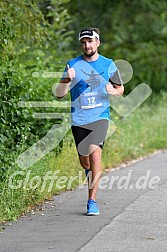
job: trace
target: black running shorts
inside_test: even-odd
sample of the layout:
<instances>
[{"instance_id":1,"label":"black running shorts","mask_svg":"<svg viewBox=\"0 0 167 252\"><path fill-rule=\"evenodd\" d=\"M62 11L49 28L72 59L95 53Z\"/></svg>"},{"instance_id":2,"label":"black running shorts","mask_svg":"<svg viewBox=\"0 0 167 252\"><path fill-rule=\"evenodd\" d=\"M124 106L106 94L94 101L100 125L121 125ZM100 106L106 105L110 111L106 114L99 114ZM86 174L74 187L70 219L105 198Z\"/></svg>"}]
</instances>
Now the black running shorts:
<instances>
[{"instance_id":1,"label":"black running shorts","mask_svg":"<svg viewBox=\"0 0 167 252\"><path fill-rule=\"evenodd\" d=\"M95 122L83 125L77 126L73 126L71 127L78 153L80 156L84 156L89 155L89 146L92 144L98 146L102 149L103 147L107 132L108 128L109 121L105 119L103 119Z\"/></svg>"}]
</instances>

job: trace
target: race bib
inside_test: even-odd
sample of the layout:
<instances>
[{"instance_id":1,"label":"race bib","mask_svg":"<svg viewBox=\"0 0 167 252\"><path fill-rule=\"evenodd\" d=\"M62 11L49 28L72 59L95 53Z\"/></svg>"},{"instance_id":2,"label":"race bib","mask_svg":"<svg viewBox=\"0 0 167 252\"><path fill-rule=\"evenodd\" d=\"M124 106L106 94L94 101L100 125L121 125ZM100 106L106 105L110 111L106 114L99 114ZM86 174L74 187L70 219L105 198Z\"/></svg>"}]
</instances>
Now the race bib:
<instances>
[{"instance_id":1,"label":"race bib","mask_svg":"<svg viewBox=\"0 0 167 252\"><path fill-rule=\"evenodd\" d=\"M102 106L102 102L100 101L100 97L97 92L90 92L88 93L82 93L84 94L80 95L80 99L81 107L83 109L88 109L93 108L100 107Z\"/></svg>"}]
</instances>

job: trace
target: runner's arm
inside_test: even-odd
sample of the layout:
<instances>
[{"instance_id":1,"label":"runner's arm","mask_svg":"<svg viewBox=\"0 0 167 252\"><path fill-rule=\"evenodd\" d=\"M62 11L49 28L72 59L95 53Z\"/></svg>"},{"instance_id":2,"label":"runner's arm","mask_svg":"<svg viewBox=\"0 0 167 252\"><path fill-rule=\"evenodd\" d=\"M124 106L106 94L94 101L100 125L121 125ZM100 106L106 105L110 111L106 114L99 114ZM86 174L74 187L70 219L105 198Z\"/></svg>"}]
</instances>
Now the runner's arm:
<instances>
[{"instance_id":1,"label":"runner's arm","mask_svg":"<svg viewBox=\"0 0 167 252\"><path fill-rule=\"evenodd\" d=\"M71 81L71 80L70 78L66 78L62 80L61 80L59 84L56 89L56 97L59 99L63 98L67 93L68 93Z\"/></svg>"},{"instance_id":2,"label":"runner's arm","mask_svg":"<svg viewBox=\"0 0 167 252\"><path fill-rule=\"evenodd\" d=\"M71 82L73 79L74 77L75 79L75 70L74 68L70 68L69 64L68 66L67 64L67 71L66 76L68 76L62 79L61 80L59 84L56 89L56 97L60 99L62 98L68 93Z\"/></svg>"}]
</instances>

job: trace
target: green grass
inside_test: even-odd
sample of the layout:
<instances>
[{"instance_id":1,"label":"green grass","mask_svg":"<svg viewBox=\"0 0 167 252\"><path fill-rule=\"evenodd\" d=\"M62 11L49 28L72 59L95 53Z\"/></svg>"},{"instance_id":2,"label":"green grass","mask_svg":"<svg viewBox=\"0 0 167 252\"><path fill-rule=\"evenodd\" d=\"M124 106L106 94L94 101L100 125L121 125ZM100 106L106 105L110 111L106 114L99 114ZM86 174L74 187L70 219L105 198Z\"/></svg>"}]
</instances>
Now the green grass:
<instances>
[{"instance_id":1,"label":"green grass","mask_svg":"<svg viewBox=\"0 0 167 252\"><path fill-rule=\"evenodd\" d=\"M162 149L167 147L167 134L166 130L167 120L164 115L164 111L157 111L155 115L150 112L147 107L142 107L144 108L140 109L127 118L121 120L117 122L116 126L116 130L114 134L108 139L107 139L103 153L103 167L109 167L117 165L120 163L128 161L132 159L135 159L139 157L144 156L158 149ZM167 114L167 107L166 112Z\"/></svg>"},{"instance_id":2,"label":"green grass","mask_svg":"<svg viewBox=\"0 0 167 252\"><path fill-rule=\"evenodd\" d=\"M20 188L12 189L9 186L9 177L15 172L20 171L20 167L13 167L8 173L5 181L0 184L0 222L7 220L14 220L23 213L31 210L31 208L35 207L46 199L50 199L54 194L58 194L62 191L67 190L71 190L78 186L79 181L78 177L69 183L70 178L77 176L82 169L79 163L77 153L74 144L67 143L65 143L61 153L56 157L54 150L41 160L28 169L26 170L21 170L22 173L15 176L12 182L15 186L20 184ZM144 156L158 149L162 149L167 148L167 133L166 129L167 121L167 94L162 94L160 98L154 98L152 102L146 102L144 106L140 107L136 111L126 118L120 118L117 114L113 113L116 130L106 141L103 151L103 157L102 159L103 169L115 167L119 164ZM50 179L47 180L45 185L45 177L48 172L52 176L54 172L58 172L57 177L52 184ZM58 182L63 187L58 190ZM69 179L65 182L65 175ZM84 179L84 172L82 172L83 176L82 179ZM60 176L62 180L60 182Z\"/></svg>"},{"instance_id":3,"label":"green grass","mask_svg":"<svg viewBox=\"0 0 167 252\"><path fill-rule=\"evenodd\" d=\"M51 180L48 179L46 184L44 184L44 178L47 173L52 176L55 171L58 171L57 177L66 176L70 179L70 176L77 176L80 168L81 171L81 167L79 166L75 148L73 144L73 146L69 146L63 149L61 154L57 158L54 152L49 153L46 157L39 161L27 170L23 170L18 167L16 171L11 170L8 174L7 179L2 183L0 188L1 192L0 205L0 222L4 220L16 220L17 217L23 213L30 210L42 202L43 200L51 198L53 194L57 194L67 189L68 183L62 184L62 188L61 190L57 188L56 179L55 180L52 187ZM71 185L70 190L78 185L76 179ZM11 176L15 172L15 176L11 180L11 184L10 181ZM15 189L11 188L12 186L19 187Z\"/></svg>"}]
</instances>

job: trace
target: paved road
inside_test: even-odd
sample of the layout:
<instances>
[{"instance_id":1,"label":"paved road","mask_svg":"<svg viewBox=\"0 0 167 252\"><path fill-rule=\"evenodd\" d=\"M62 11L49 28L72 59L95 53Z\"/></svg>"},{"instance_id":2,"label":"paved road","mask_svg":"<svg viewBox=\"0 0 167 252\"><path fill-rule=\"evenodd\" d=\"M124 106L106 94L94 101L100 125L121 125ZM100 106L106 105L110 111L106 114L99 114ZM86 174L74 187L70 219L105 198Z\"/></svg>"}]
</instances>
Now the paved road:
<instances>
[{"instance_id":1,"label":"paved road","mask_svg":"<svg viewBox=\"0 0 167 252\"><path fill-rule=\"evenodd\" d=\"M45 252L49 251L64 252L73 252L77 251L84 252L97 252L101 251L120 252L142 252L155 252L153 251L163 252L167 251L167 160L167 151L163 151L131 165L108 173L104 175L98 195L98 202L101 214L99 216L89 217L85 215L85 211L87 192L87 185L82 189L77 189L71 192L66 192L53 198L53 201L47 202L43 205L44 211L38 211L34 214L29 216L19 218L17 222L13 223L7 223L5 230L0 236L0 251L5 252Z\"/></svg>"}]
</instances>

